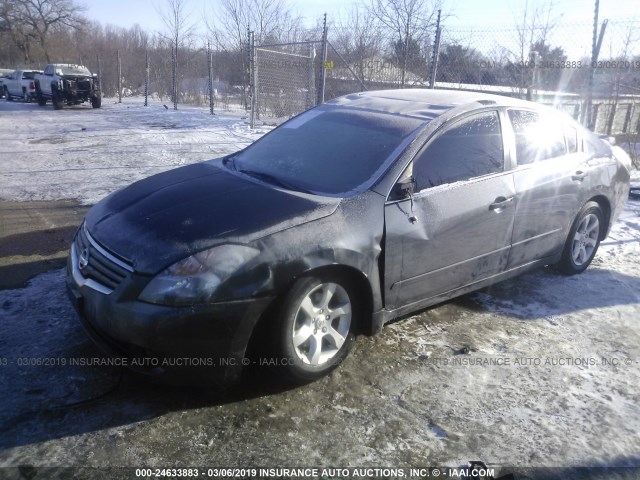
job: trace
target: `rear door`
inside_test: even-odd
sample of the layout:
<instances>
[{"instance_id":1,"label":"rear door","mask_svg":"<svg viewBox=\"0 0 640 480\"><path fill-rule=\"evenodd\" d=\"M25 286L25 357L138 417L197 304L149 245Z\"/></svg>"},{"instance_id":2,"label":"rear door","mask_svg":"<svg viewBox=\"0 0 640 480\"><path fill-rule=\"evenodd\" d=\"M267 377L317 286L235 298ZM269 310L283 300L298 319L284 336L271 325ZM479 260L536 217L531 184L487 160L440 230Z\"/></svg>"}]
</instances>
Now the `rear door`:
<instances>
[{"instance_id":1,"label":"rear door","mask_svg":"<svg viewBox=\"0 0 640 480\"><path fill-rule=\"evenodd\" d=\"M399 180L414 176L417 190L412 198L394 198L392 193L385 206L385 296L387 309L394 309L456 289L500 272L505 268L509 252L514 216L514 190L513 174L505 168L505 147L501 130L500 114L496 109L472 114L455 122L427 143L416 156Z\"/></svg>"},{"instance_id":2,"label":"rear door","mask_svg":"<svg viewBox=\"0 0 640 480\"><path fill-rule=\"evenodd\" d=\"M511 251L507 268L515 267L557 254L563 247L567 232L580 206L580 188L582 183L589 174L589 167L584 153L577 151L577 131L574 127L551 114L542 114L538 111L511 108L508 112L509 124L513 130L517 168L513 171L516 190L516 210Z\"/></svg>"}]
</instances>

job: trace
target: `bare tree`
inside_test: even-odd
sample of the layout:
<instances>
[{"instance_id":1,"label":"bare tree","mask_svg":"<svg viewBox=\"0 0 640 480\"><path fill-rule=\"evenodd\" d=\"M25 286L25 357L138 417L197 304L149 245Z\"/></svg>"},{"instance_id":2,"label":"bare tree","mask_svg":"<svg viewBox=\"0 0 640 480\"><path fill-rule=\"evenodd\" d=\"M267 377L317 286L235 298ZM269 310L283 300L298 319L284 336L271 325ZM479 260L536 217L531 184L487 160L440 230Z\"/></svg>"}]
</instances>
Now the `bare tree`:
<instances>
[{"instance_id":1,"label":"bare tree","mask_svg":"<svg viewBox=\"0 0 640 480\"><path fill-rule=\"evenodd\" d=\"M248 59L248 30L253 30L255 45L299 40L302 30L302 19L294 13L284 0L220 0L215 11L211 14L205 13L205 21L209 36L213 41L215 48L223 53L225 57L232 56L237 60L233 63L234 71L229 75L234 78L239 78L241 82L243 103L247 105L247 90L249 82L248 75L249 70Z\"/></svg>"},{"instance_id":2,"label":"bare tree","mask_svg":"<svg viewBox=\"0 0 640 480\"><path fill-rule=\"evenodd\" d=\"M191 18L191 13L188 9L188 0L165 0L165 9L159 11L161 17L167 29L168 34L167 36L172 42L174 46L179 47L189 46L186 44L193 39L195 29L195 25Z\"/></svg>"},{"instance_id":3,"label":"bare tree","mask_svg":"<svg viewBox=\"0 0 640 480\"><path fill-rule=\"evenodd\" d=\"M159 12L168 32L167 38L170 42L173 53L173 68L177 69L181 55L179 55L179 50L184 47L191 47L190 43L194 36L195 26L191 18L191 13L188 9L188 0L166 0L165 9ZM180 92L179 85L179 76L174 69L172 77L174 78L173 91L174 106L177 103Z\"/></svg>"},{"instance_id":4,"label":"bare tree","mask_svg":"<svg viewBox=\"0 0 640 480\"><path fill-rule=\"evenodd\" d=\"M335 45L342 53L344 57L355 69L359 77L365 81L372 81L378 71L383 66L375 64L381 60L383 47L382 42L381 26L371 11L359 4L353 4L348 12L345 18L341 18L333 35Z\"/></svg>"},{"instance_id":5,"label":"bare tree","mask_svg":"<svg viewBox=\"0 0 640 480\"><path fill-rule=\"evenodd\" d=\"M285 0L221 0L213 16L209 15L205 16L207 26L210 36L219 42L221 48L241 50L246 41L248 28L254 31L256 44L260 44L265 42L280 41L284 42L297 40L302 28L302 19L293 13L292 9L287 4Z\"/></svg>"},{"instance_id":6,"label":"bare tree","mask_svg":"<svg viewBox=\"0 0 640 480\"><path fill-rule=\"evenodd\" d=\"M517 68L519 78L518 85L521 94L523 88L533 82L533 77L535 74L535 66L532 71L524 66L535 64L536 56L533 45L546 45L549 34L555 26L559 18L554 15L554 5L552 1L532 2L526 0L519 13L514 13L514 22L515 26L517 51L510 51L511 56L520 68Z\"/></svg>"},{"instance_id":7,"label":"bare tree","mask_svg":"<svg viewBox=\"0 0 640 480\"><path fill-rule=\"evenodd\" d=\"M85 8L77 4L72 0L2 0L0 4L0 28L9 33L16 45L23 54L25 63L31 62L32 45L34 41L41 49L47 62L51 63L50 48L50 38L53 33L67 28L72 29L80 29L86 20L81 15Z\"/></svg>"},{"instance_id":8,"label":"bare tree","mask_svg":"<svg viewBox=\"0 0 640 480\"><path fill-rule=\"evenodd\" d=\"M401 85L404 86L411 43L424 44L427 37L434 31L438 10L442 8L442 0L370 0L366 7L381 24L384 29L391 35L392 45L400 46L400 48L394 48L394 52L401 54L400 58L396 58L401 68Z\"/></svg>"}]
</instances>

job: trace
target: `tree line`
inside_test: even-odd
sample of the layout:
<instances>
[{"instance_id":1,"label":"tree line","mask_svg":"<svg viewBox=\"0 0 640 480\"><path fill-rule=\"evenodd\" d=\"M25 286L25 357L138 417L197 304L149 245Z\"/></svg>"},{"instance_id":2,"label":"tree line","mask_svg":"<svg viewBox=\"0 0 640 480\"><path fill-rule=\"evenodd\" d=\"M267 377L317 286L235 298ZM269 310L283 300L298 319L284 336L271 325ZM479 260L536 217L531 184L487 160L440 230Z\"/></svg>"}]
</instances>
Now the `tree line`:
<instances>
[{"instance_id":1,"label":"tree line","mask_svg":"<svg viewBox=\"0 0 640 480\"><path fill-rule=\"evenodd\" d=\"M162 96L170 93L172 58L176 56L178 76L183 85L179 93L182 101L197 100L199 85L189 83L207 76L207 43L211 47L214 63L214 74L227 85L237 86L244 91L248 82L248 62L247 39L248 29L253 30L256 45L320 39L321 22L309 28L287 0L218 0L208 11L196 12L190 0L164 0L153 13L163 20L163 30L151 32L136 25L126 28L107 25L87 17L87 12L77 0L0 0L0 68L41 67L47 62L83 63L95 72L100 67L105 95L114 95L117 82L116 51L120 51L122 84L127 90L139 91L145 80L145 58L149 56L149 77L155 92ZM372 63L389 66L398 86L411 86L426 81L430 69L436 34L436 20L439 11L445 25L451 13L445 0L357 0L342 12L329 12L330 44L339 54L337 63L346 62L357 76L370 86L380 80L378 71L371 68ZM549 43L550 33L558 26L559 16L555 15L552 2L525 3L522 11L514 13L511 37L500 50L482 51L477 42L463 43L448 35L440 49L437 80L442 82L505 85L522 88L535 83L536 87L552 90L560 87L578 90L584 87L588 68L577 71L568 82L564 80L561 68L532 71L530 62L560 62L568 60L563 47ZM630 28L626 46L621 45L621 52L635 41ZM635 76L622 84L638 85Z\"/></svg>"}]
</instances>

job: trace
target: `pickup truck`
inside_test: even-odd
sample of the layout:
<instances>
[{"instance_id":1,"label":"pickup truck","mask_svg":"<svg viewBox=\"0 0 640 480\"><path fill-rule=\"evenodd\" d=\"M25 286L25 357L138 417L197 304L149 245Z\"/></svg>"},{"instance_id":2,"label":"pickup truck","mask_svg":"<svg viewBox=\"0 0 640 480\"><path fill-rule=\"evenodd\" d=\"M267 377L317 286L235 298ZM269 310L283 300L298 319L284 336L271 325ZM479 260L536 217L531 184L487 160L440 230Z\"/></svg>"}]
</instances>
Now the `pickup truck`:
<instances>
[{"instance_id":1,"label":"pickup truck","mask_svg":"<svg viewBox=\"0 0 640 480\"><path fill-rule=\"evenodd\" d=\"M0 69L0 98L4 97L5 93L4 86L4 81L13 71L14 70L6 69Z\"/></svg>"},{"instance_id":2,"label":"pickup truck","mask_svg":"<svg viewBox=\"0 0 640 480\"><path fill-rule=\"evenodd\" d=\"M35 96L35 92L34 75L43 73L42 71L32 70L16 70L3 80L3 84L6 101L10 101L14 98L21 98L26 102L30 102Z\"/></svg>"},{"instance_id":3,"label":"pickup truck","mask_svg":"<svg viewBox=\"0 0 640 480\"><path fill-rule=\"evenodd\" d=\"M55 109L62 109L64 105L76 105L85 102L90 102L93 108L100 108L102 96L97 76L92 74L85 66L70 64L50 64L45 67L43 74L36 74L34 80L38 104L43 107L50 99Z\"/></svg>"}]
</instances>

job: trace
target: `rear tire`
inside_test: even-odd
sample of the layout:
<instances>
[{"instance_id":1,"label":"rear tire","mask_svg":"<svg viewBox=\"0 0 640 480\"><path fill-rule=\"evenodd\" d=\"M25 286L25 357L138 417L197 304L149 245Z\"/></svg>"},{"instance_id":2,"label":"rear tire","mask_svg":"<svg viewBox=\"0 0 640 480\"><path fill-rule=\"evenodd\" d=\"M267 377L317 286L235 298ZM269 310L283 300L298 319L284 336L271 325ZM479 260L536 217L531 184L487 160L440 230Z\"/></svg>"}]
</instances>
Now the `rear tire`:
<instances>
[{"instance_id":1,"label":"rear tire","mask_svg":"<svg viewBox=\"0 0 640 480\"><path fill-rule=\"evenodd\" d=\"M585 204L578 214L571 228L563 250L562 257L560 261L557 265L558 270L565 275L573 275L583 272L591 263L598 249L602 232L605 227L604 219L604 215L601 208L598 203L592 201Z\"/></svg>"},{"instance_id":2,"label":"rear tire","mask_svg":"<svg viewBox=\"0 0 640 480\"><path fill-rule=\"evenodd\" d=\"M5 85L4 90L4 92L6 100L7 101L11 101L13 100L10 94L9 93L8 89Z\"/></svg>"},{"instance_id":3,"label":"rear tire","mask_svg":"<svg viewBox=\"0 0 640 480\"><path fill-rule=\"evenodd\" d=\"M31 98L26 89L23 88L23 101L26 103L30 103L31 99Z\"/></svg>"},{"instance_id":4,"label":"rear tire","mask_svg":"<svg viewBox=\"0 0 640 480\"><path fill-rule=\"evenodd\" d=\"M277 344L276 356L273 360L282 367L282 371L286 380L296 384L306 383L324 376L337 367L347 356L355 340L354 333L361 311L354 295L354 290L349 283L337 278L304 277L298 280L285 297L279 313L279 320L276 326Z\"/></svg>"},{"instance_id":5,"label":"rear tire","mask_svg":"<svg viewBox=\"0 0 640 480\"><path fill-rule=\"evenodd\" d=\"M39 82L36 82L35 88L36 90L35 94L37 102L39 106L45 106L47 101L45 97L43 97L40 87Z\"/></svg>"},{"instance_id":6,"label":"rear tire","mask_svg":"<svg viewBox=\"0 0 640 480\"><path fill-rule=\"evenodd\" d=\"M64 103L59 92L58 91L57 87L52 87L52 102L55 110L59 110L63 109Z\"/></svg>"}]
</instances>

